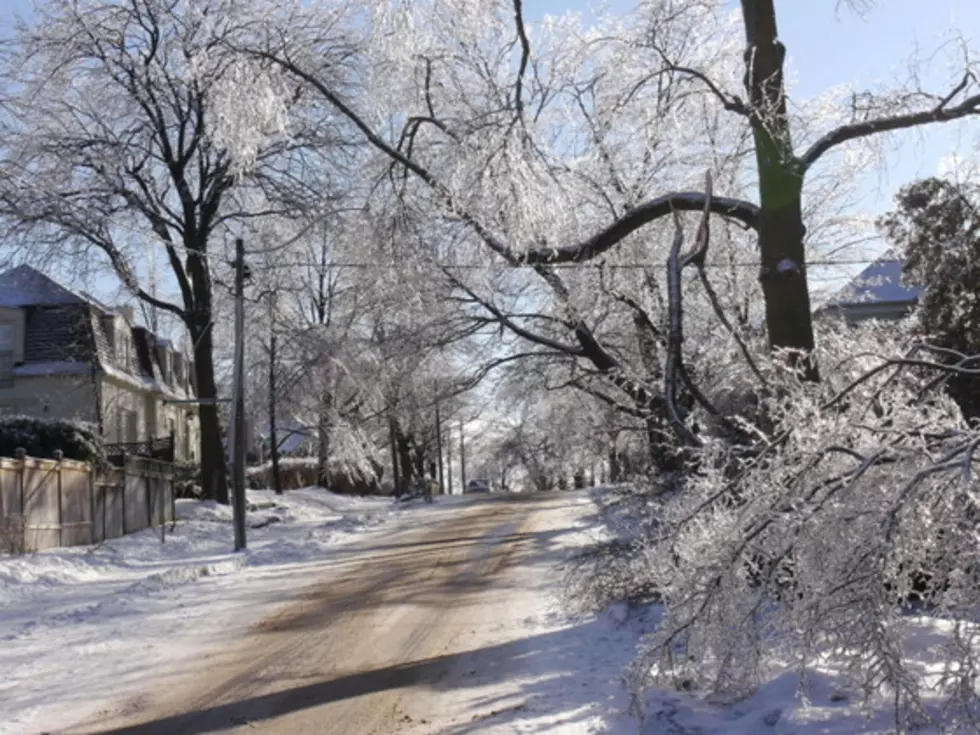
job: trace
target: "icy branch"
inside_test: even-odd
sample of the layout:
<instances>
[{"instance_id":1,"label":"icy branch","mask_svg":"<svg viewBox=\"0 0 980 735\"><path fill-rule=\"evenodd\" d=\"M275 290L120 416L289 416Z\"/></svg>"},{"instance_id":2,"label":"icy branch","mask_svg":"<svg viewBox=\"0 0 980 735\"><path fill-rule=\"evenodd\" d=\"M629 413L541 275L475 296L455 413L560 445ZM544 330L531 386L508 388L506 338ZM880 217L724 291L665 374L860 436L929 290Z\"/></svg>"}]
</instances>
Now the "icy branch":
<instances>
[{"instance_id":1,"label":"icy branch","mask_svg":"<svg viewBox=\"0 0 980 735\"><path fill-rule=\"evenodd\" d=\"M950 121L973 115L980 114L980 94L974 94L965 98L958 104L950 106L950 103L976 81L972 72L967 72L959 84L948 94L939 100L932 109L892 116L886 116L841 126L824 135L811 146L798 161L803 172L810 168L817 160L832 148L848 141L881 133L910 128L933 123Z\"/></svg>"}]
</instances>

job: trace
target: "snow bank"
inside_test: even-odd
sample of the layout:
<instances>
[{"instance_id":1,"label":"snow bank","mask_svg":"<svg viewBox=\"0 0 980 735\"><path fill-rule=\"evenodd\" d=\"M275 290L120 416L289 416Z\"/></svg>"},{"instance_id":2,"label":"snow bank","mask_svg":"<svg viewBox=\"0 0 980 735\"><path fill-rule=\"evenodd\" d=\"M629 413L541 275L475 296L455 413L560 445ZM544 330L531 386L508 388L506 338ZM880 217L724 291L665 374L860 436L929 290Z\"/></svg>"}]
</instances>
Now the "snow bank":
<instances>
[{"instance_id":1,"label":"snow bank","mask_svg":"<svg viewBox=\"0 0 980 735\"><path fill-rule=\"evenodd\" d=\"M95 546L56 549L18 557L0 557L0 599L8 600L22 591L19 587L45 588L110 579L129 580L162 573L161 567L169 568L171 579L187 580L196 576L174 569L191 568L201 570L198 576L226 568L232 554L233 534L231 507L210 501L177 500L177 526L166 526L165 540L161 544L160 529L149 529ZM334 545L349 534L383 523L392 507L391 499L338 496L315 487L277 496L270 490L247 492L248 549L232 566L272 564L315 557L318 551Z\"/></svg>"}]
</instances>

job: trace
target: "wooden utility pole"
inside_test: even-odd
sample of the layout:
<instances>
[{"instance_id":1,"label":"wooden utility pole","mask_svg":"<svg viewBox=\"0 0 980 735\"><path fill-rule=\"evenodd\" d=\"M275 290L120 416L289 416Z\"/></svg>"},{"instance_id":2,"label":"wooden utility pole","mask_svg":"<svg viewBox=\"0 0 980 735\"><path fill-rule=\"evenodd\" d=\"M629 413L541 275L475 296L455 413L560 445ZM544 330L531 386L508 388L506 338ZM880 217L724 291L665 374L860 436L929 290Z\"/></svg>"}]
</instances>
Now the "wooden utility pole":
<instances>
[{"instance_id":1,"label":"wooden utility pole","mask_svg":"<svg viewBox=\"0 0 980 735\"><path fill-rule=\"evenodd\" d=\"M443 446L442 427L440 409L440 402L437 394L435 402L435 415L437 444L438 478L440 494L445 494L446 490L444 482L443 461Z\"/></svg>"},{"instance_id":2,"label":"wooden utility pole","mask_svg":"<svg viewBox=\"0 0 980 735\"><path fill-rule=\"evenodd\" d=\"M240 238L236 240L235 281L235 335L232 438L233 476L233 507L235 538L235 551L246 549L246 526L245 517L246 509L245 486L246 442L244 396L244 246L244 241Z\"/></svg>"},{"instance_id":3,"label":"wooden utility pole","mask_svg":"<svg viewBox=\"0 0 980 735\"><path fill-rule=\"evenodd\" d=\"M277 293L273 291L269 296L270 339L269 346L269 370L268 379L269 401L269 433L272 469L273 484L275 492L279 495L283 494L280 470L277 425L277 413L276 406L277 402L276 387L277 345L276 320Z\"/></svg>"},{"instance_id":4,"label":"wooden utility pole","mask_svg":"<svg viewBox=\"0 0 980 735\"><path fill-rule=\"evenodd\" d=\"M446 438L446 446L445 450L446 458L446 463L447 481L446 485L448 494L453 495L452 452L452 432L450 426Z\"/></svg>"},{"instance_id":5,"label":"wooden utility pole","mask_svg":"<svg viewBox=\"0 0 980 735\"><path fill-rule=\"evenodd\" d=\"M461 466L460 470L461 474L461 481L462 493L466 493L466 474L465 451L464 423L461 417L460 422L460 448Z\"/></svg>"}]
</instances>

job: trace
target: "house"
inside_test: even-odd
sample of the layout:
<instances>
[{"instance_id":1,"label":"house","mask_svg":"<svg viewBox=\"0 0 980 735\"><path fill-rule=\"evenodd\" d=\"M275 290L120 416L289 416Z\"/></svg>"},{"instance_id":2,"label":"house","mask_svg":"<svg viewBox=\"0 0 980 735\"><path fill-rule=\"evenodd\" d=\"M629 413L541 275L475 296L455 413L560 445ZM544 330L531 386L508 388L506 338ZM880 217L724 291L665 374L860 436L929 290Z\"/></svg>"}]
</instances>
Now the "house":
<instances>
[{"instance_id":1,"label":"house","mask_svg":"<svg viewBox=\"0 0 980 735\"><path fill-rule=\"evenodd\" d=\"M22 265L0 274L0 413L83 421L95 425L109 443L144 442L174 435L176 459L191 461L197 458L199 429L197 405L191 402L196 396L193 362L165 340L135 323L131 307L111 308L86 295L66 288L32 267Z\"/></svg>"},{"instance_id":2,"label":"house","mask_svg":"<svg viewBox=\"0 0 980 735\"><path fill-rule=\"evenodd\" d=\"M818 310L816 316L841 316L850 324L870 319L899 320L908 315L918 302L922 289L902 282L902 262L891 249L865 269L839 292L837 296Z\"/></svg>"}]
</instances>

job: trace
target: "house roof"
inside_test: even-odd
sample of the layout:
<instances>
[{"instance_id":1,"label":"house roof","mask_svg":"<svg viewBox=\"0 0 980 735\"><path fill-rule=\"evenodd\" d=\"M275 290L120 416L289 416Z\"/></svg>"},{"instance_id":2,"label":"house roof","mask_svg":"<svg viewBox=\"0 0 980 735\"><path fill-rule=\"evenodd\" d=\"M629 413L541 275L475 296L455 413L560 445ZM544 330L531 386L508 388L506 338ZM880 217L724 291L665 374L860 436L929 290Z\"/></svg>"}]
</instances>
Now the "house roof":
<instances>
[{"instance_id":1,"label":"house roof","mask_svg":"<svg viewBox=\"0 0 980 735\"><path fill-rule=\"evenodd\" d=\"M93 356L91 346L93 337L89 305L81 303L35 306L25 307L25 331L24 362L62 362L72 360L89 360Z\"/></svg>"},{"instance_id":2,"label":"house roof","mask_svg":"<svg viewBox=\"0 0 980 735\"><path fill-rule=\"evenodd\" d=\"M868 303L909 305L917 302L922 292L922 288L902 282L902 271L903 263L893 251L889 250L859 274L832 299L829 306L847 306Z\"/></svg>"},{"instance_id":3,"label":"house roof","mask_svg":"<svg viewBox=\"0 0 980 735\"><path fill-rule=\"evenodd\" d=\"M39 271L27 265L21 265L0 274L0 307L17 308L39 305L53 305L84 304L85 300L80 296L65 288Z\"/></svg>"},{"instance_id":4,"label":"house roof","mask_svg":"<svg viewBox=\"0 0 980 735\"><path fill-rule=\"evenodd\" d=\"M30 266L22 265L0 274L0 306L23 309L25 322L24 361L15 367L16 375L75 374L95 368L133 386L182 398L191 397L192 392L172 381L164 382L155 345L170 345L169 340L161 340L145 328L126 324L126 328L117 330L106 318L118 315L120 310L110 308L86 294L76 294ZM120 339L127 340L130 346L126 351L114 350L111 345Z\"/></svg>"}]
</instances>

